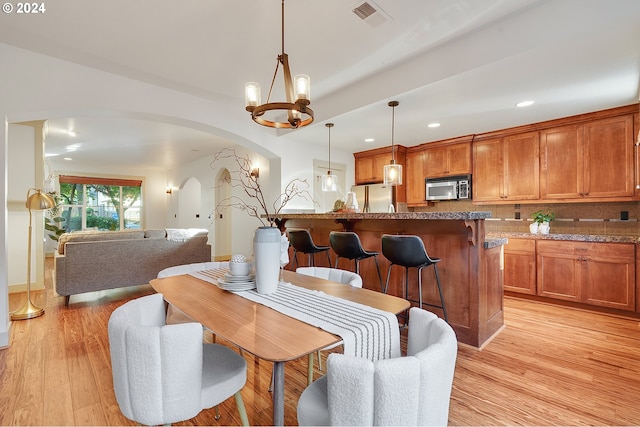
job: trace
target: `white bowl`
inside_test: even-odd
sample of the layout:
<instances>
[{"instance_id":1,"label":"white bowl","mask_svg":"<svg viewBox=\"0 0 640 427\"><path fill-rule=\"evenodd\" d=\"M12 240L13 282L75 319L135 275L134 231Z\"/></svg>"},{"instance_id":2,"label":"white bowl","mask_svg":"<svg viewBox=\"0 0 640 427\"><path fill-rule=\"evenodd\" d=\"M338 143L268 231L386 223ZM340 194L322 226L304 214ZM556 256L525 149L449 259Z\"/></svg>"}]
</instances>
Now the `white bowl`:
<instances>
[{"instance_id":1,"label":"white bowl","mask_svg":"<svg viewBox=\"0 0 640 427\"><path fill-rule=\"evenodd\" d=\"M233 276L248 276L251 270L252 266L252 262L229 262L229 270Z\"/></svg>"}]
</instances>

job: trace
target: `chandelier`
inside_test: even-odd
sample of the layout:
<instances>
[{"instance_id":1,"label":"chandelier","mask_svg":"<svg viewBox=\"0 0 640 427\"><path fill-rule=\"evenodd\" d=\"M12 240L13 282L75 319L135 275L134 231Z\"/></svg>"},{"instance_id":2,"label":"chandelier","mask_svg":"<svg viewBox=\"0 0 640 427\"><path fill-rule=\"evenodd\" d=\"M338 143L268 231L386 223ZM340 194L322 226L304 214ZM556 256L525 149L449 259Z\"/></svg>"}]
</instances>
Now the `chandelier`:
<instances>
[{"instance_id":1,"label":"chandelier","mask_svg":"<svg viewBox=\"0 0 640 427\"><path fill-rule=\"evenodd\" d=\"M327 123L324 125L328 128L329 142L329 168L327 174L322 176L322 191L326 192L331 191L337 191L337 176L331 174L331 160L330 156L331 150L330 146L331 142L331 128L335 125L332 123Z\"/></svg>"},{"instance_id":2,"label":"chandelier","mask_svg":"<svg viewBox=\"0 0 640 427\"><path fill-rule=\"evenodd\" d=\"M392 159L390 164L384 166L384 184L393 186L402 185L402 165L395 163L394 135L395 117L395 107L399 105L399 101L389 101L388 106L392 107L392 130L391 143Z\"/></svg>"},{"instance_id":3,"label":"chandelier","mask_svg":"<svg viewBox=\"0 0 640 427\"><path fill-rule=\"evenodd\" d=\"M261 89L259 84L255 82L249 82L245 84L245 109L250 112L253 120L258 124L273 128L285 128L294 129L308 125L313 122L314 114L308 106L310 102L310 79L308 75L300 74L295 76L292 81L289 65L288 56L284 50L284 0L282 0L281 22L282 22L281 35L282 52L277 58L276 67L265 105L261 103ZM273 88L280 64L282 64L286 102L270 102ZM283 116L277 117L279 113L286 113L286 121ZM271 119L266 117L271 115Z\"/></svg>"}]
</instances>

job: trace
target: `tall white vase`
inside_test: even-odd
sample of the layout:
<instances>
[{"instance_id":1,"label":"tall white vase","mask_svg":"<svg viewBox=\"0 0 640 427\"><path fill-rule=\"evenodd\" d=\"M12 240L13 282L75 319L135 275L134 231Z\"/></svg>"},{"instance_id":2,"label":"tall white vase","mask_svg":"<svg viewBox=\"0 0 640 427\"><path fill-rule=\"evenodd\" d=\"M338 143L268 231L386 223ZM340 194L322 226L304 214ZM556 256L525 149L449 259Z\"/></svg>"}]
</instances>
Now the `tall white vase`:
<instances>
[{"instance_id":1,"label":"tall white vase","mask_svg":"<svg viewBox=\"0 0 640 427\"><path fill-rule=\"evenodd\" d=\"M275 227L260 227L255 231L254 238L254 262L257 292L263 294L271 294L276 292L279 280L280 260L281 252L280 248L281 240L281 233L279 229Z\"/></svg>"}]
</instances>

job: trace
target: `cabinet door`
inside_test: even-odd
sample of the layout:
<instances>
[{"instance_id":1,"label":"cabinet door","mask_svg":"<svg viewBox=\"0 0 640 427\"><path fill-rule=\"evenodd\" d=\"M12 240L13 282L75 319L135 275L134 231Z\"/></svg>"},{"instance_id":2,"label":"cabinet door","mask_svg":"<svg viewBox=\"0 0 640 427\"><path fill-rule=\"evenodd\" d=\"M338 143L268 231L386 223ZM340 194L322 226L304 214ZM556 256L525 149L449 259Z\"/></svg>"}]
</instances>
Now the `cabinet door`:
<instances>
[{"instance_id":1,"label":"cabinet door","mask_svg":"<svg viewBox=\"0 0 640 427\"><path fill-rule=\"evenodd\" d=\"M426 177L441 177L447 175L447 147L438 147L436 148L427 148L424 153L424 158Z\"/></svg>"},{"instance_id":2,"label":"cabinet door","mask_svg":"<svg viewBox=\"0 0 640 427\"><path fill-rule=\"evenodd\" d=\"M604 244L597 244L585 251L586 255L583 264L583 283L582 298L584 302L589 304L631 311L635 311L635 249L633 244Z\"/></svg>"},{"instance_id":3,"label":"cabinet door","mask_svg":"<svg viewBox=\"0 0 640 427\"><path fill-rule=\"evenodd\" d=\"M407 204L416 204L425 203L425 178L426 174L424 168L424 151L408 152L406 158L406 176L407 180L406 185L406 192Z\"/></svg>"},{"instance_id":4,"label":"cabinet door","mask_svg":"<svg viewBox=\"0 0 640 427\"><path fill-rule=\"evenodd\" d=\"M585 141L584 145L585 163L585 195L590 198L597 197L629 197L634 195L633 128L633 115L628 115L591 122L585 125Z\"/></svg>"},{"instance_id":5,"label":"cabinet door","mask_svg":"<svg viewBox=\"0 0 640 427\"><path fill-rule=\"evenodd\" d=\"M372 175L373 175L374 182L378 183L382 183L384 180L384 166L391 163L391 149L388 154L380 154L373 156L373 171Z\"/></svg>"},{"instance_id":6,"label":"cabinet door","mask_svg":"<svg viewBox=\"0 0 640 427\"><path fill-rule=\"evenodd\" d=\"M535 246L535 240L519 239L510 239L504 247L504 289L508 291L534 295L536 294L536 269Z\"/></svg>"},{"instance_id":7,"label":"cabinet door","mask_svg":"<svg viewBox=\"0 0 640 427\"><path fill-rule=\"evenodd\" d=\"M450 175L463 175L471 173L471 143L463 143L461 144L454 144L448 147L448 170L446 173Z\"/></svg>"},{"instance_id":8,"label":"cabinet door","mask_svg":"<svg viewBox=\"0 0 640 427\"><path fill-rule=\"evenodd\" d=\"M582 197L584 192L583 187L583 127L579 125L571 125L540 131L540 162L541 166L540 189L540 195L542 199L554 199L577 198Z\"/></svg>"},{"instance_id":9,"label":"cabinet door","mask_svg":"<svg viewBox=\"0 0 640 427\"><path fill-rule=\"evenodd\" d=\"M503 190L502 139L493 139L474 143L473 148L473 182L472 189L474 201L491 201L502 200Z\"/></svg>"},{"instance_id":10,"label":"cabinet door","mask_svg":"<svg viewBox=\"0 0 640 427\"><path fill-rule=\"evenodd\" d=\"M373 172L374 174L374 167L373 156L369 156L365 157L360 157L355 160L355 178L356 184L361 184L372 183L374 180Z\"/></svg>"},{"instance_id":11,"label":"cabinet door","mask_svg":"<svg viewBox=\"0 0 640 427\"><path fill-rule=\"evenodd\" d=\"M465 175L471 173L471 143L460 143L433 148L425 148L425 167L426 177L438 177L458 175Z\"/></svg>"},{"instance_id":12,"label":"cabinet door","mask_svg":"<svg viewBox=\"0 0 640 427\"><path fill-rule=\"evenodd\" d=\"M505 137L503 141L504 187L502 198L508 200L532 200L539 199L539 136L537 132L528 133Z\"/></svg>"},{"instance_id":13,"label":"cabinet door","mask_svg":"<svg viewBox=\"0 0 640 427\"><path fill-rule=\"evenodd\" d=\"M581 277L580 272L581 262L578 256L574 255L569 242L538 241L536 248L537 274L537 295L558 299L581 302Z\"/></svg>"}]
</instances>

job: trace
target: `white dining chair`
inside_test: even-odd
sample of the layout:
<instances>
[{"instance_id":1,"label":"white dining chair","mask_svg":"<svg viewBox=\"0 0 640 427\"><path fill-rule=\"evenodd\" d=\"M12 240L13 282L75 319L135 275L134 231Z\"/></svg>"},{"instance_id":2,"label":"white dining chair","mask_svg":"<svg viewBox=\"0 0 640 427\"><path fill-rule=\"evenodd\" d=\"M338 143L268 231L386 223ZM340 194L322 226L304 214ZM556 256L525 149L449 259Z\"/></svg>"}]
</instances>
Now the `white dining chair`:
<instances>
[{"instance_id":1,"label":"white dining chair","mask_svg":"<svg viewBox=\"0 0 640 427\"><path fill-rule=\"evenodd\" d=\"M221 344L202 344L202 327L199 323L165 324L165 306L162 294L154 294L129 301L114 310L108 322L108 332L114 389L117 402L124 416L131 420L144 425L165 425L191 419L204 409L212 408L234 395L243 425L249 425L241 393L246 381L246 359Z\"/></svg>"},{"instance_id":2,"label":"white dining chair","mask_svg":"<svg viewBox=\"0 0 640 427\"><path fill-rule=\"evenodd\" d=\"M413 306L410 310L408 337L407 356L372 362L366 359L335 353L330 354L327 363L327 374L306 388L299 399L297 409L298 424L303 425L424 425L447 426L450 400L457 353L457 338L451 326L431 312Z\"/></svg>"},{"instance_id":3,"label":"white dining chair","mask_svg":"<svg viewBox=\"0 0 640 427\"><path fill-rule=\"evenodd\" d=\"M361 276L359 274L349 271L335 268L319 267L300 267L295 270L298 273L325 279L354 287L362 288L363 284ZM321 351L332 349L342 344L338 343L321 349L317 352L318 366L319 370L322 371L322 362ZM313 355L309 354L308 381L309 385L313 380Z\"/></svg>"},{"instance_id":4,"label":"white dining chair","mask_svg":"<svg viewBox=\"0 0 640 427\"><path fill-rule=\"evenodd\" d=\"M163 269L157 274L157 278L162 278L179 275L193 273L191 272L229 267L229 262L226 261L222 262L212 261L208 262L194 263L174 266ZM194 320L192 319L172 304L168 304L167 310L166 323L169 324L173 324L193 322Z\"/></svg>"}]
</instances>

